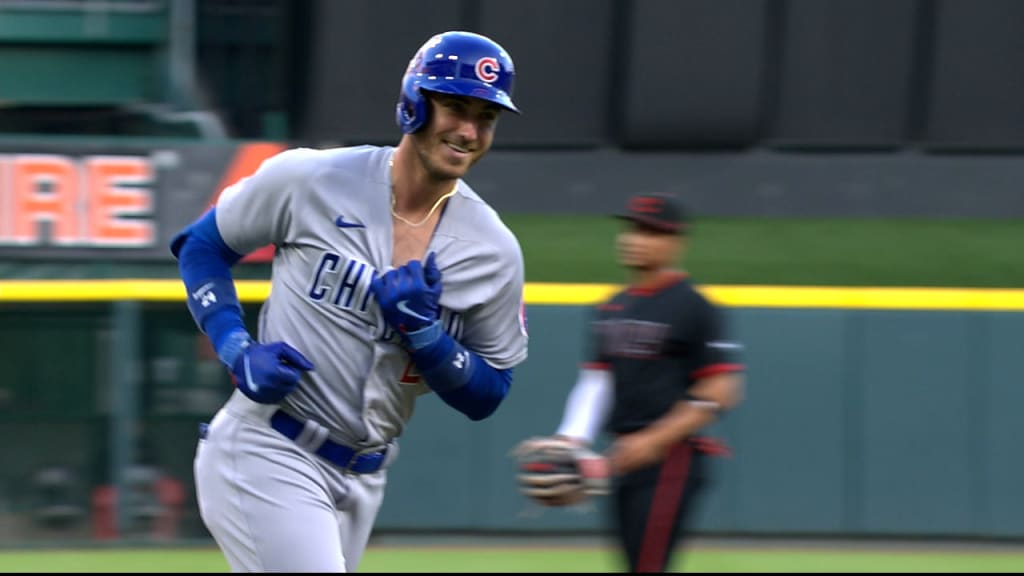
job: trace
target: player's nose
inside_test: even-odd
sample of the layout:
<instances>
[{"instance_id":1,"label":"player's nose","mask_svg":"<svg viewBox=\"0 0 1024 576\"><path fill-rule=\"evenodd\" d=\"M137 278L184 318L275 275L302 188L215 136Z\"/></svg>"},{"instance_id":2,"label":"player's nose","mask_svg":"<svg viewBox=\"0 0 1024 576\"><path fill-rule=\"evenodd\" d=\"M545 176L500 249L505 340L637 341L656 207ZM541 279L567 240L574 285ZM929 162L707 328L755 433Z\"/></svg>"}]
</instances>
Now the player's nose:
<instances>
[{"instance_id":1,"label":"player's nose","mask_svg":"<svg viewBox=\"0 0 1024 576\"><path fill-rule=\"evenodd\" d=\"M460 140L458 144L463 147L468 148L472 148L475 144L477 140L479 132L479 127L477 122L471 118L462 118L459 122L456 132Z\"/></svg>"}]
</instances>

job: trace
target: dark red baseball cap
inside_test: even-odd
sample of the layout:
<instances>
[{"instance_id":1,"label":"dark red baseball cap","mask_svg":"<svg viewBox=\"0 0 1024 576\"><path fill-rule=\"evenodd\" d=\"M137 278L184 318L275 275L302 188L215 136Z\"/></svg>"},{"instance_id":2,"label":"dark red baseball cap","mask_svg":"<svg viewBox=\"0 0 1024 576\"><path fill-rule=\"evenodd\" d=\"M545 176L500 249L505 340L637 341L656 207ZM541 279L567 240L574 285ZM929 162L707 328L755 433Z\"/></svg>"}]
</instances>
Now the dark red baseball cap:
<instances>
[{"instance_id":1,"label":"dark red baseball cap","mask_svg":"<svg viewBox=\"0 0 1024 576\"><path fill-rule=\"evenodd\" d=\"M679 233L685 231L688 223L685 211L674 195L655 193L653 194L639 194L632 197L628 200L625 210L615 215L618 218L628 220L656 230L668 233Z\"/></svg>"}]
</instances>

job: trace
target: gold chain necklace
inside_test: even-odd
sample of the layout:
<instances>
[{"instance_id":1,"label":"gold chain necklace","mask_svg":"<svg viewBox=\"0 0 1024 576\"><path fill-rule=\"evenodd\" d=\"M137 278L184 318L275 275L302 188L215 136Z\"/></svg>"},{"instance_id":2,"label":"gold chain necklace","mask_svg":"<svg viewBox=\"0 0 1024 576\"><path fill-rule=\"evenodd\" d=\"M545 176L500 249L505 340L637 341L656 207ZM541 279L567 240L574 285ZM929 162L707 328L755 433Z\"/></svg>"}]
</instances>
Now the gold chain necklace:
<instances>
[{"instance_id":1,"label":"gold chain necklace","mask_svg":"<svg viewBox=\"0 0 1024 576\"><path fill-rule=\"evenodd\" d=\"M432 216L442 202L455 194L458 188L458 182L457 180L451 191L443 195L437 199L432 207L424 218L417 223L415 223L403 217L396 212L395 207L397 199L395 198L393 184L391 190L391 212L393 217L411 227L416 228L423 226ZM393 161L389 159L389 167L393 167Z\"/></svg>"},{"instance_id":2,"label":"gold chain necklace","mask_svg":"<svg viewBox=\"0 0 1024 576\"><path fill-rule=\"evenodd\" d=\"M455 194L459 185L457 183L450 192L439 197L427 214L421 221L415 223L399 215L395 210L396 198L392 189L391 201L392 200L391 212L394 217L411 227L417 228L425 224L431 217L443 201L449 198Z\"/></svg>"}]
</instances>

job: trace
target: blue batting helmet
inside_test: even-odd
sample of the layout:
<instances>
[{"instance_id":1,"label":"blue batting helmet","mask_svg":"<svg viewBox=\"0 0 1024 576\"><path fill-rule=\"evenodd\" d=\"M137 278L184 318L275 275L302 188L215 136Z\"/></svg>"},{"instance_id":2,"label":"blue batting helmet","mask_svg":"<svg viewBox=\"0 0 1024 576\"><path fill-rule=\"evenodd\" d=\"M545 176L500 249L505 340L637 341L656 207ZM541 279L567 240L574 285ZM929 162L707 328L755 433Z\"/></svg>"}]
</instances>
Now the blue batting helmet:
<instances>
[{"instance_id":1,"label":"blue batting helmet","mask_svg":"<svg viewBox=\"0 0 1024 576\"><path fill-rule=\"evenodd\" d=\"M432 37L418 50L410 61L402 81L401 92L396 115L398 124L405 133L411 133L421 128L427 121L429 109L427 99L421 90L478 98L494 103L515 113L520 113L511 99L515 72L512 60L502 47L487 37L475 33L460 31L450 31Z\"/></svg>"}]
</instances>

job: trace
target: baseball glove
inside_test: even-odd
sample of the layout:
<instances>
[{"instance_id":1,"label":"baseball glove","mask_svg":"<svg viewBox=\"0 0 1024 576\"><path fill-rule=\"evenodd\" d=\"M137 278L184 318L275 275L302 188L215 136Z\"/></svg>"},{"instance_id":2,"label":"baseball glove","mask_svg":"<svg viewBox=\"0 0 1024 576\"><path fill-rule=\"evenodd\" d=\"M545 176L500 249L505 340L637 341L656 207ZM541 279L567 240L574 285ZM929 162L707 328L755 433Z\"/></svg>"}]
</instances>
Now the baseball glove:
<instances>
[{"instance_id":1,"label":"baseball glove","mask_svg":"<svg viewBox=\"0 0 1024 576\"><path fill-rule=\"evenodd\" d=\"M608 494L609 478L607 460L603 456L570 441L556 437L535 437L523 441L512 451L518 466L518 484L523 495L544 506L568 506L581 503L591 496Z\"/></svg>"}]
</instances>

